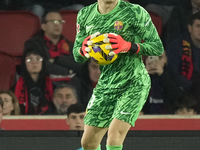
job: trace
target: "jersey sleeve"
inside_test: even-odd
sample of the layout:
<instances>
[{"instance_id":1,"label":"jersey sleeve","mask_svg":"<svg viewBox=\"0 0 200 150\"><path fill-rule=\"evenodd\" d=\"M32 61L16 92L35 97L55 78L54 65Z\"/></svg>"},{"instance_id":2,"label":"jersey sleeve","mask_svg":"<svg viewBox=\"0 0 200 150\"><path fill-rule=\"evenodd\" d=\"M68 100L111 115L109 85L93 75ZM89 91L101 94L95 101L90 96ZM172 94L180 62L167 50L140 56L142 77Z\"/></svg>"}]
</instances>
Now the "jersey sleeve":
<instances>
[{"instance_id":1,"label":"jersey sleeve","mask_svg":"<svg viewBox=\"0 0 200 150\"><path fill-rule=\"evenodd\" d=\"M160 55L162 54L164 50L163 45L158 34L157 30L154 25L148 12L143 8L139 6L138 5L136 12L141 12L137 14L139 15L138 16L135 25L136 25L136 29L135 32L137 32L138 36L140 36L144 41L144 43L139 43L140 47L139 55L154 55Z\"/></svg>"},{"instance_id":2,"label":"jersey sleeve","mask_svg":"<svg viewBox=\"0 0 200 150\"><path fill-rule=\"evenodd\" d=\"M84 63L88 58L85 57L80 54L80 48L82 47L82 43L87 36L88 36L85 30L84 23L84 21L83 21L85 17L84 14L84 10L80 10L77 16L76 29L77 30L76 35L75 41L73 49L73 54L76 62L80 63Z\"/></svg>"}]
</instances>

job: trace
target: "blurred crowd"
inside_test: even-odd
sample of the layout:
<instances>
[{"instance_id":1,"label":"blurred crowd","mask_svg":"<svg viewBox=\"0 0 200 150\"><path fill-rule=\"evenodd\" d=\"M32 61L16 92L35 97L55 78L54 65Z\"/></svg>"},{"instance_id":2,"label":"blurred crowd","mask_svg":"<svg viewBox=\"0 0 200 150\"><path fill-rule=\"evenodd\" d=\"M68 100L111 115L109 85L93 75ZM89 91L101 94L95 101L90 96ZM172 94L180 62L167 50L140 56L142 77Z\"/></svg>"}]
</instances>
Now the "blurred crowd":
<instances>
[{"instance_id":1,"label":"blurred crowd","mask_svg":"<svg viewBox=\"0 0 200 150\"><path fill-rule=\"evenodd\" d=\"M56 0L45 1L39 0L4 0L0 2L0 10L4 11L13 10L27 10L32 12L40 18L41 22L41 30L36 34L25 42L23 56L21 56L21 63L16 72L16 80L13 85L8 89L0 89L0 123L3 115L67 115L67 124L69 124L71 130L83 130L83 120L85 113L87 104L89 100L101 74L99 66L90 59L83 64L79 64L74 60L72 51L74 42L67 39L62 33L63 27L68 20L64 20L59 12L61 10L79 10L85 6L96 2L96 0L84 1L74 0L70 1ZM151 78L151 89L147 100L140 114L148 115L157 114L165 114L194 115L200 113L200 33L200 0L129 0L129 2L143 6L147 11L152 12L162 18L162 29L161 37L165 50L161 56L143 56L143 60L147 70ZM53 75L60 76L69 76L70 80L65 80L53 81L49 78Z\"/></svg>"}]
</instances>

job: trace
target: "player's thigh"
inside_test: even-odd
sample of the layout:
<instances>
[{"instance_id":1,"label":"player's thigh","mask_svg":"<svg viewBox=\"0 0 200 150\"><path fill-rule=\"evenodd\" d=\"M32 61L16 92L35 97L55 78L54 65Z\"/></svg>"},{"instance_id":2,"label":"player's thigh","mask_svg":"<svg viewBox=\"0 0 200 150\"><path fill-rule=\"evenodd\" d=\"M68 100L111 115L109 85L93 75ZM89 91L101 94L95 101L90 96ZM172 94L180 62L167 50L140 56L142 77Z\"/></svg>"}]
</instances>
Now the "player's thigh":
<instances>
[{"instance_id":1,"label":"player's thigh","mask_svg":"<svg viewBox=\"0 0 200 150\"><path fill-rule=\"evenodd\" d=\"M117 98L115 94L113 93L106 93L103 91L101 92L95 92L90 100L88 104L87 109L86 115L84 119L84 123L87 125L99 127L103 127L104 128L109 127L110 124L112 120L112 116L114 111L117 100Z\"/></svg>"},{"instance_id":2,"label":"player's thigh","mask_svg":"<svg viewBox=\"0 0 200 150\"><path fill-rule=\"evenodd\" d=\"M129 123L122 121L118 119L116 119L114 118L110 125L108 132L108 134L114 134L116 131L120 134L126 134L129 129L130 129L131 125Z\"/></svg>"},{"instance_id":3,"label":"player's thigh","mask_svg":"<svg viewBox=\"0 0 200 150\"><path fill-rule=\"evenodd\" d=\"M82 143L94 143L98 145L99 145L102 139L106 132L107 132L108 128L94 127L96 126L85 125L84 128L84 132L82 138Z\"/></svg>"},{"instance_id":4,"label":"player's thigh","mask_svg":"<svg viewBox=\"0 0 200 150\"><path fill-rule=\"evenodd\" d=\"M149 92L150 86L148 85L144 86L138 86L132 87L123 92L121 96L118 98L116 107L115 108L114 113L112 117L123 121L128 123L134 126L136 120L142 108L145 103Z\"/></svg>"}]
</instances>

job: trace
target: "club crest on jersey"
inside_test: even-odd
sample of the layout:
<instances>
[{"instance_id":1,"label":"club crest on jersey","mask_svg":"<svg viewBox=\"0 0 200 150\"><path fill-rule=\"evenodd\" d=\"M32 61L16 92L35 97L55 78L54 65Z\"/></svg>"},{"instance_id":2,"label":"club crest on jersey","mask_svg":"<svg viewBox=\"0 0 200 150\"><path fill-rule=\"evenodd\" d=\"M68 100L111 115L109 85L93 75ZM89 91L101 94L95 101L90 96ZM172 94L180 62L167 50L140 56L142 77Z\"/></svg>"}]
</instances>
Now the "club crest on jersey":
<instances>
[{"instance_id":1,"label":"club crest on jersey","mask_svg":"<svg viewBox=\"0 0 200 150\"><path fill-rule=\"evenodd\" d=\"M115 21L114 28L117 30L121 30L123 27L123 22L121 21Z\"/></svg>"}]
</instances>

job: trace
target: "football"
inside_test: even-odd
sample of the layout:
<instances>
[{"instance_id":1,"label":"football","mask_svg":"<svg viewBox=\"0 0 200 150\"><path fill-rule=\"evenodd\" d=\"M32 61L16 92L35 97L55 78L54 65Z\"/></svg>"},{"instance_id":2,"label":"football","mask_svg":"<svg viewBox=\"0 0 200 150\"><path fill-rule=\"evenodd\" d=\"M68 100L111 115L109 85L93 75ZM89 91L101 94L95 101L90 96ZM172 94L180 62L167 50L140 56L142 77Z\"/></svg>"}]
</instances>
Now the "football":
<instances>
[{"instance_id":1,"label":"football","mask_svg":"<svg viewBox=\"0 0 200 150\"><path fill-rule=\"evenodd\" d=\"M89 53L90 56L93 61L100 65L107 65L112 63L117 59L118 55L110 56L108 55L111 50L107 50L105 47L107 46L105 45L111 45L111 43L104 43L103 40L105 37L104 38L103 34L101 34L96 37L90 40L91 42L92 40L93 44L89 46L88 47L92 50Z\"/></svg>"}]
</instances>

